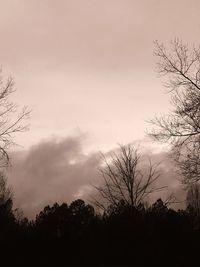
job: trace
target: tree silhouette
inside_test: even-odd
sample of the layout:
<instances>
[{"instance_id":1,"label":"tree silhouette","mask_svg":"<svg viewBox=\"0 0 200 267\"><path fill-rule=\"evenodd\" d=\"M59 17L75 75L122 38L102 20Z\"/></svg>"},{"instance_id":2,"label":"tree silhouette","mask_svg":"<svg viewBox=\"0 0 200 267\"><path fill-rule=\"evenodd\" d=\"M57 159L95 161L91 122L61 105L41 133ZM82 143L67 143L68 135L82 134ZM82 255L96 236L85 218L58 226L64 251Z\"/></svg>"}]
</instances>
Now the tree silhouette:
<instances>
[{"instance_id":1,"label":"tree silhouette","mask_svg":"<svg viewBox=\"0 0 200 267\"><path fill-rule=\"evenodd\" d=\"M103 154L103 165L105 165L101 168L101 172L103 179L103 183L99 186L95 187L101 196L100 200L95 199L95 204L99 207L105 209L109 206L116 207L123 202L126 205L132 207L137 207L151 194L163 188L156 186L156 182L160 176L157 165L153 165L150 160L146 172L143 171L140 166L141 156L133 146L129 145L127 146L120 146L120 150L118 154L114 152L108 160Z\"/></svg>"},{"instance_id":2,"label":"tree silhouette","mask_svg":"<svg viewBox=\"0 0 200 267\"><path fill-rule=\"evenodd\" d=\"M156 117L150 121L156 128L149 134L158 141L168 142L173 145L173 155L179 167L184 178L184 182L192 181L194 182L200 180L200 165L199 161L200 141L200 49L195 47L191 49L186 45L182 43L179 39L175 39L172 43L171 53L167 51L163 44L155 41L155 54L158 58L157 70L160 75L166 77L165 84L168 89L168 91L171 95L171 102L174 108L171 114L166 116Z\"/></svg>"},{"instance_id":3,"label":"tree silhouette","mask_svg":"<svg viewBox=\"0 0 200 267\"><path fill-rule=\"evenodd\" d=\"M87 206L84 201L80 199L74 201L70 204L69 208L70 212L71 212L72 216L78 216L84 218L82 219L86 218L93 217L95 213L94 210L94 209L91 205L87 204Z\"/></svg>"},{"instance_id":4,"label":"tree silhouette","mask_svg":"<svg viewBox=\"0 0 200 267\"><path fill-rule=\"evenodd\" d=\"M14 103L9 99L12 93L15 91L14 86L14 82L12 77L9 77L6 82L0 74L0 158L1 164L2 166L6 166L8 164L9 160L8 150L13 143L14 145L14 136L16 133L25 131L27 129L27 125L24 122L25 118L26 120L30 112L27 108L28 107L23 107L21 111L19 111L17 104Z\"/></svg>"},{"instance_id":5,"label":"tree silhouette","mask_svg":"<svg viewBox=\"0 0 200 267\"><path fill-rule=\"evenodd\" d=\"M12 197L13 199L13 194L11 188L7 186L7 182L4 174L2 173L0 173L0 215L1 221L6 218L13 217L14 217L13 214L12 208L13 206L13 202Z\"/></svg>"},{"instance_id":6,"label":"tree silhouette","mask_svg":"<svg viewBox=\"0 0 200 267\"><path fill-rule=\"evenodd\" d=\"M189 209L176 211L168 208L165 202L159 199L148 208L141 204L132 209L122 201L107 213L101 216L96 215L92 206L87 204L82 199L77 199L69 205L66 203L47 206L41 211L34 221L20 220L20 224L15 220L8 219L5 225L0 220L0 247L2 254L1 261L8 264L24 266L30 261L30 266L36 266L39 264L45 266L93 266L95 261L96 266L160 266L186 266L193 265L198 258L198 254L200 235L200 228L197 220L194 222L193 210Z\"/></svg>"},{"instance_id":7,"label":"tree silhouette","mask_svg":"<svg viewBox=\"0 0 200 267\"><path fill-rule=\"evenodd\" d=\"M200 185L196 183L194 184L190 184L190 186L189 186L186 199L187 209L188 210L190 214L190 218L192 222L193 225L197 228L197 227L200 228L200 222L199 224L200 214Z\"/></svg>"}]
</instances>

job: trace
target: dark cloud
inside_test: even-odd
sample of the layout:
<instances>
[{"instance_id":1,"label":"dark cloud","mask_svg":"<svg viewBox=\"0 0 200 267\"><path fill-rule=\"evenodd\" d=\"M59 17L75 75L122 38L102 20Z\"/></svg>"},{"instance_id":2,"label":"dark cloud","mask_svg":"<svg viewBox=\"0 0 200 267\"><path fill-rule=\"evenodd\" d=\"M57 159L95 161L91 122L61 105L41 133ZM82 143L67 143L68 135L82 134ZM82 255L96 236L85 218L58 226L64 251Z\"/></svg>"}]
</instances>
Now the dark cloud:
<instances>
[{"instance_id":1,"label":"dark cloud","mask_svg":"<svg viewBox=\"0 0 200 267\"><path fill-rule=\"evenodd\" d=\"M69 137L62 140L52 139L54 140L44 141L34 146L27 151L23 152L18 152L13 155L12 163L12 167L8 174L10 183L12 184L15 195L15 205L23 210L26 215L32 216L41 209L44 205L56 202L69 201L82 196L91 188L89 186L94 176L97 176L97 166L99 162L98 155L94 154L87 155L82 152L82 136L77 137Z\"/></svg>"},{"instance_id":2,"label":"dark cloud","mask_svg":"<svg viewBox=\"0 0 200 267\"><path fill-rule=\"evenodd\" d=\"M13 154L12 163L12 167L8 173L9 182L13 187L15 198L15 206L23 210L26 216L32 217L46 205L56 202L69 202L77 198L89 199L94 193L92 185L99 181L99 172L100 158L99 153L93 153L85 154L83 150L85 140L83 136L77 136L73 137L68 137L64 139L59 139L55 138L50 140L41 142L26 151L17 152ZM160 170L162 174L159 182L161 186L164 185L168 186L168 189L153 196L153 200L161 196L165 199L172 192L178 193L182 198L183 193L180 188L177 172L166 152L158 152L156 153L146 149L142 149L142 155L141 168L145 168L148 156L154 164L160 162Z\"/></svg>"}]
</instances>

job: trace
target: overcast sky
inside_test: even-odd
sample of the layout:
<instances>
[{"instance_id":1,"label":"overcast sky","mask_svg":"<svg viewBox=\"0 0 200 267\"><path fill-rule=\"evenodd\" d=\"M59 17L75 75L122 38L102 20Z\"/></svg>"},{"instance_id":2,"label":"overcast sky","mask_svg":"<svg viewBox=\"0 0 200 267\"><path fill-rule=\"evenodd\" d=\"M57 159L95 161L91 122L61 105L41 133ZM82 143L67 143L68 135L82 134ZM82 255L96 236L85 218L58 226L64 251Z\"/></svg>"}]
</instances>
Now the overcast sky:
<instances>
[{"instance_id":1,"label":"overcast sky","mask_svg":"<svg viewBox=\"0 0 200 267\"><path fill-rule=\"evenodd\" d=\"M98 197L98 192L94 189L94 185L100 185L102 180L99 170L102 165L101 157L99 153L93 153L85 154L85 136L77 135L60 139L56 138L46 141L42 141L25 151L16 152L12 158L12 166L9 170L9 182L12 186L14 193L14 201L15 207L22 209L25 215L32 218L47 205L51 205L56 202L60 203L65 202L69 203L73 200L80 198L90 202L94 196ZM138 167L144 174L148 167L150 157L152 164L159 164L159 171L161 175L158 181L159 187L166 186L164 190L151 195L148 201L151 203L161 196L164 201L168 198L171 193L175 194L179 201L183 201L185 196L179 182L177 172L166 151L155 152L151 147L151 145L148 141L144 146L140 145L140 152L141 158ZM134 145L138 148L138 143ZM179 203L179 207L184 203Z\"/></svg>"},{"instance_id":2,"label":"overcast sky","mask_svg":"<svg viewBox=\"0 0 200 267\"><path fill-rule=\"evenodd\" d=\"M164 92L161 82L154 71L156 60L153 56L153 41L157 39L167 44L173 37L178 37L189 43L200 43L200 21L199 16L200 4L199 0L100 0L8 0L1 1L0 16L0 59L4 72L14 75L17 91L14 98L20 105L28 105L32 108L31 125L30 132L19 136L16 141L26 148L52 135L65 136L73 133L81 132L90 135L90 146L94 149L110 149L119 142L125 143L143 137L148 126L145 121L153 116L153 114L167 111L169 107L168 98Z\"/></svg>"},{"instance_id":3,"label":"overcast sky","mask_svg":"<svg viewBox=\"0 0 200 267\"><path fill-rule=\"evenodd\" d=\"M17 91L13 97L14 101L21 105L28 105L32 110L30 122L30 131L19 135L16 140L28 154L32 152L32 145L40 146L41 142L53 142L52 136L63 139L85 135L84 152L95 153L100 150L107 151L115 147L117 143L125 144L145 137L145 131L149 126L145 121L157 113L166 113L170 108L169 99L155 71L156 59L153 55L153 40L159 40L167 45L175 36L190 44L200 44L200 20L199 15L200 1L196 0L5 0L0 0L0 61L5 76L11 74L15 79ZM17 165L24 169L24 161ZM31 173L27 172L26 177Z\"/></svg>"}]
</instances>

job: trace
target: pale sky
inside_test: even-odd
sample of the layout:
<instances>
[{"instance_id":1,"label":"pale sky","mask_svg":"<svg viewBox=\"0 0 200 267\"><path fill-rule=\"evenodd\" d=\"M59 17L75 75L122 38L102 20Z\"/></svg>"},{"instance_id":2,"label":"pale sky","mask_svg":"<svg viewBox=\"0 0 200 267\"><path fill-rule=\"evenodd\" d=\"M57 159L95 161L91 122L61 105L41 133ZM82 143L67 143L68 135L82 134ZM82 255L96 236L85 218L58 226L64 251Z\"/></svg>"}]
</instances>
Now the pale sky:
<instances>
[{"instance_id":1,"label":"pale sky","mask_svg":"<svg viewBox=\"0 0 200 267\"><path fill-rule=\"evenodd\" d=\"M169 108L168 96L164 92L162 84L155 71L156 59L153 55L153 41L157 39L166 44L176 36L189 43L200 43L200 21L199 17L200 1L194 0L103 0L1 0L0 17L0 61L5 75L10 74L15 78L17 91L13 99L20 105L27 105L32 109L30 132L17 136L17 142L25 148L27 148L41 140L51 137L52 135L65 137L74 133L83 133L89 136L91 149L111 149L117 143L125 143L145 137L145 129L149 126L145 121L157 113L167 112Z\"/></svg>"}]
</instances>

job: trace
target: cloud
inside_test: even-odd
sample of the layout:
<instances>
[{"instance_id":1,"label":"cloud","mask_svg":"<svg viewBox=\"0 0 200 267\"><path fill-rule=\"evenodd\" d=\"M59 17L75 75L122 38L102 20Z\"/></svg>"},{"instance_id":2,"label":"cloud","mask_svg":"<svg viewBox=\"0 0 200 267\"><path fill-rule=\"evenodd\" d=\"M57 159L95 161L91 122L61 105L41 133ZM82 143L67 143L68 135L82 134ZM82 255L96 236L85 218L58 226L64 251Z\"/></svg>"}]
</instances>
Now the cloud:
<instances>
[{"instance_id":1,"label":"cloud","mask_svg":"<svg viewBox=\"0 0 200 267\"><path fill-rule=\"evenodd\" d=\"M98 170L101 162L99 153L84 153L84 145L86 141L84 136L80 135L63 138L55 138L38 143L26 151L14 152L12 159L12 167L8 173L8 182L12 185L15 197L14 200L15 206L23 210L24 214L32 219L45 205L52 204L56 202L69 202L80 197L87 201L94 193L92 185L100 182L100 174ZM171 192L175 192L179 197L183 196L177 173L167 153L162 151L156 152L151 149L142 148L141 151L142 154L141 169L146 167L147 158L151 158L153 164L160 162L160 170L161 174L159 185L167 185L169 189L159 193L151 198L154 200L161 196L165 199Z\"/></svg>"},{"instance_id":2,"label":"cloud","mask_svg":"<svg viewBox=\"0 0 200 267\"><path fill-rule=\"evenodd\" d=\"M91 154L87 155L83 153L82 146L83 136L78 136L76 137L68 137L61 140L56 138L46 141L41 142L31 148L27 151L17 152L12 156L12 167L9 171L8 175L10 184L12 185L15 195L15 206L21 208L27 216L31 217L46 205L56 202L68 202L83 195L87 190L94 176L97 176L97 168L99 161L98 154Z\"/></svg>"},{"instance_id":3,"label":"cloud","mask_svg":"<svg viewBox=\"0 0 200 267\"><path fill-rule=\"evenodd\" d=\"M149 148L143 151L144 158L145 157L151 159L152 164L158 164L158 168L160 173L160 177L158 181L158 186L162 186L166 187L165 189L154 194L151 198L151 202L152 202L161 197L163 200L167 200L170 196L171 194L175 196L177 203L172 204L172 208L178 209L180 208L184 208L185 206L185 197L186 191L185 193L184 187L181 182L181 177L176 166L175 165L171 154L170 151L163 150L157 151L155 149Z\"/></svg>"}]
</instances>

